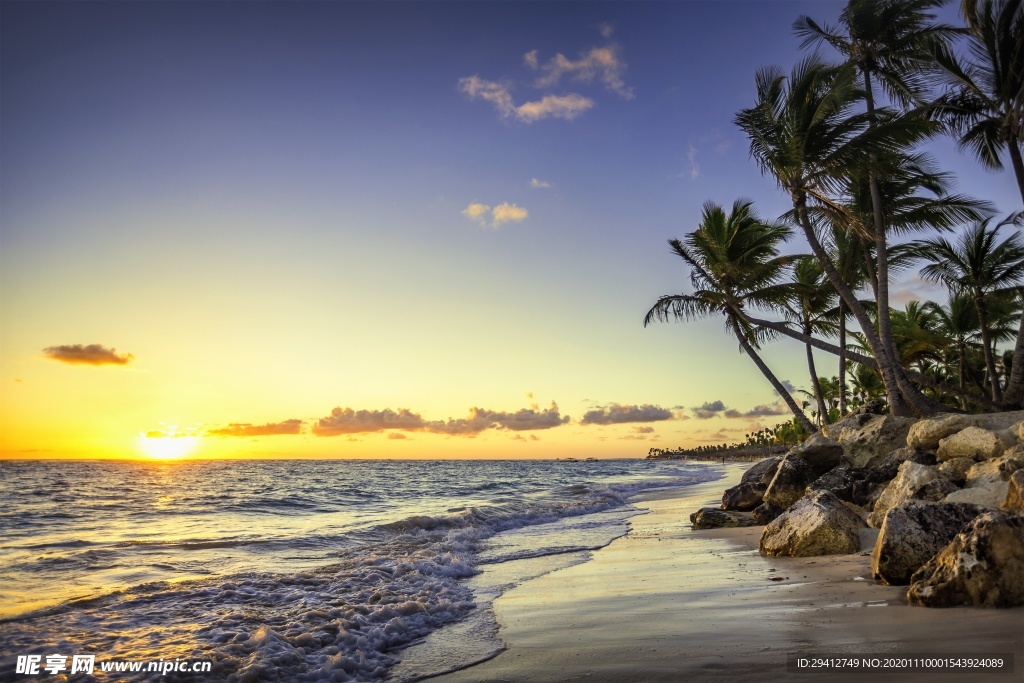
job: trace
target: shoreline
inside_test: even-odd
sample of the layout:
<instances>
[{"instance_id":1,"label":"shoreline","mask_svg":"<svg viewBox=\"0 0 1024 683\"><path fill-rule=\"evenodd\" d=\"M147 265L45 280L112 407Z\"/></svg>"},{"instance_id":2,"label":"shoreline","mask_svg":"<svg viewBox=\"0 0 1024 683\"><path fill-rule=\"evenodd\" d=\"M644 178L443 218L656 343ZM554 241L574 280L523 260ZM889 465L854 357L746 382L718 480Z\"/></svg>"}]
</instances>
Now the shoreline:
<instances>
[{"instance_id":1,"label":"shoreline","mask_svg":"<svg viewBox=\"0 0 1024 683\"><path fill-rule=\"evenodd\" d=\"M859 554L802 558L762 557L757 549L762 527L693 531L688 514L704 506L719 506L722 489L736 483L748 464L730 463L722 480L641 496L634 502L648 512L632 518L631 532L594 553L589 561L535 578L511 589L493 603L505 650L487 661L430 679L439 683L481 683L493 681L672 681L685 680L758 681L853 681L868 675L883 680L963 680L963 672L924 671L854 672L833 671L791 672L787 667L787 654L885 656L920 654L965 655L1014 654L1014 672L971 672L983 681L1020 681L1024 666L1024 609L928 608L907 605L905 587L876 584L870 577L870 532L864 536Z\"/></svg>"}]
</instances>

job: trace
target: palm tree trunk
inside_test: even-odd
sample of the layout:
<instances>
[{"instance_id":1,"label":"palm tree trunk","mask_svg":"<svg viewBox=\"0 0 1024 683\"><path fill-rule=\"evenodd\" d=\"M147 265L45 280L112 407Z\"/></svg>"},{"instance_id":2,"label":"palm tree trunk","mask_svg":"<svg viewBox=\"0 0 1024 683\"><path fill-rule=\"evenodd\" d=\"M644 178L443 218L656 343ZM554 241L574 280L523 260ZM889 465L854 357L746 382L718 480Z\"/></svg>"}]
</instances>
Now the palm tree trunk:
<instances>
[{"instance_id":1,"label":"palm tree trunk","mask_svg":"<svg viewBox=\"0 0 1024 683\"><path fill-rule=\"evenodd\" d=\"M916 399L924 397L911 386L906 390L898 384L891 359L886 352L865 310L858 300L849 286L842 278L818 239L808 217L805 196L794 201L801 227L814 255L821 263L826 274L839 294L856 318L875 357L885 386L891 414L910 417L915 411L925 414L935 412L922 405L915 405L924 402Z\"/></svg>"},{"instance_id":2,"label":"palm tree trunk","mask_svg":"<svg viewBox=\"0 0 1024 683\"><path fill-rule=\"evenodd\" d=\"M991 386L991 394L993 402L997 404L1002 403L1002 393L996 372L992 348L990 333L987 326L985 302L982 297L975 295L974 301L979 317L979 324L981 329L982 343L985 358L986 368Z\"/></svg>"},{"instance_id":3,"label":"palm tree trunk","mask_svg":"<svg viewBox=\"0 0 1024 683\"><path fill-rule=\"evenodd\" d=\"M1022 315L1012 359L1011 374L1002 400L1007 407L1019 408L1024 402L1024 315Z\"/></svg>"},{"instance_id":4,"label":"palm tree trunk","mask_svg":"<svg viewBox=\"0 0 1024 683\"><path fill-rule=\"evenodd\" d=\"M839 314L840 318L839 325L839 372L838 376L839 380L839 412L841 417L847 413L846 402L846 318L845 303L840 300L839 307Z\"/></svg>"},{"instance_id":5,"label":"palm tree trunk","mask_svg":"<svg viewBox=\"0 0 1024 683\"><path fill-rule=\"evenodd\" d=\"M844 353L841 348L819 339L805 335L792 329L781 323L754 318L743 312L741 316L744 321L753 326L767 328L804 343L809 343L815 348L840 356ZM961 391L957 387L916 372L911 372L908 377L924 386L933 387L982 406L991 410L999 410L998 406L985 396L985 390L981 388L981 395L970 393L965 390ZM876 358L846 349L845 354L847 359L875 369L879 367ZM935 402L932 412L949 412L949 407Z\"/></svg>"},{"instance_id":6,"label":"palm tree trunk","mask_svg":"<svg viewBox=\"0 0 1024 683\"><path fill-rule=\"evenodd\" d=\"M772 385L793 413L796 419L808 434L816 433L817 429L809 420L790 394L768 367L743 335L737 335L742 348Z\"/></svg>"},{"instance_id":7,"label":"palm tree trunk","mask_svg":"<svg viewBox=\"0 0 1024 683\"><path fill-rule=\"evenodd\" d=\"M829 424L828 414L828 410L825 404L822 388L816 370L813 355L813 348L809 343L805 343L808 368L810 374L812 387L815 397L818 409L819 425ZM804 334L810 337L812 332L809 325L805 322L804 329Z\"/></svg>"}]
</instances>

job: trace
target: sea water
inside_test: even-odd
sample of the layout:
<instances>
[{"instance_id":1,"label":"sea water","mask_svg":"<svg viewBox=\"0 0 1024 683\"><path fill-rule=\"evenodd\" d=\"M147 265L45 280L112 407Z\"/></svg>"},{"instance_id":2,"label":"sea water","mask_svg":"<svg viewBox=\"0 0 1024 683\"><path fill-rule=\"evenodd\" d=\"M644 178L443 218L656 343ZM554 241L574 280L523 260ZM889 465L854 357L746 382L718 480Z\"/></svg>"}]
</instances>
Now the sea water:
<instances>
[{"instance_id":1,"label":"sea water","mask_svg":"<svg viewBox=\"0 0 1024 683\"><path fill-rule=\"evenodd\" d=\"M720 467L671 461L420 461L283 460L277 461L89 462L0 461L0 681L11 677L17 656L92 655L98 660L202 660L210 663L210 673L181 675L179 680L416 680L491 657L503 648L490 605L506 589L547 572L579 562L628 531L634 495L655 488L686 486L722 477ZM176 680L175 675L150 674L149 679Z\"/></svg>"}]
</instances>

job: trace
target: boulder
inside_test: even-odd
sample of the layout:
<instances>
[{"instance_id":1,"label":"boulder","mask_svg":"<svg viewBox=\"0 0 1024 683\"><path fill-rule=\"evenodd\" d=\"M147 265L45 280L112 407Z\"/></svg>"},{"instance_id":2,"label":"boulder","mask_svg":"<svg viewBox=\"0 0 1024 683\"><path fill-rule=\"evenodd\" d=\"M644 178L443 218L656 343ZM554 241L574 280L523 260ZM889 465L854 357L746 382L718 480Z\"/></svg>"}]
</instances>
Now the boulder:
<instances>
[{"instance_id":1,"label":"boulder","mask_svg":"<svg viewBox=\"0 0 1024 683\"><path fill-rule=\"evenodd\" d=\"M871 467L871 477L874 482L887 482L894 478L903 462L909 461L928 466L935 465L936 461L934 454L927 451L919 451L905 446L892 451Z\"/></svg>"},{"instance_id":2,"label":"boulder","mask_svg":"<svg viewBox=\"0 0 1024 683\"><path fill-rule=\"evenodd\" d=\"M859 530L864 527L861 519L830 491L815 491L800 500L765 527L759 544L760 552L765 555L802 557L833 554L843 554L859 552Z\"/></svg>"},{"instance_id":3,"label":"boulder","mask_svg":"<svg viewBox=\"0 0 1024 683\"><path fill-rule=\"evenodd\" d=\"M689 516L694 529L705 529L729 527L739 527L754 526L758 523L751 515L738 512L708 507L704 507Z\"/></svg>"},{"instance_id":4,"label":"boulder","mask_svg":"<svg viewBox=\"0 0 1024 683\"><path fill-rule=\"evenodd\" d=\"M1024 605L1024 516L997 511L991 511L978 516L933 558L913 574L907 599L912 603L933 607L968 605L987 607L1011 607Z\"/></svg>"},{"instance_id":5,"label":"boulder","mask_svg":"<svg viewBox=\"0 0 1024 683\"><path fill-rule=\"evenodd\" d=\"M861 427L844 427L834 439L842 445L844 462L856 467L871 467L893 451L906 445L909 429L915 423L915 419L886 415L870 417Z\"/></svg>"},{"instance_id":6,"label":"boulder","mask_svg":"<svg viewBox=\"0 0 1024 683\"><path fill-rule=\"evenodd\" d=\"M759 506L763 501L763 497L767 487L760 483L748 482L739 484L723 491L722 504L722 510L750 511Z\"/></svg>"},{"instance_id":7,"label":"boulder","mask_svg":"<svg viewBox=\"0 0 1024 683\"><path fill-rule=\"evenodd\" d=\"M886 514L872 554L871 562L873 578L891 585L904 585L909 583L913 573L926 563L951 541L970 522L985 511L983 507L962 503L928 502L911 500L890 509Z\"/></svg>"},{"instance_id":8,"label":"boulder","mask_svg":"<svg viewBox=\"0 0 1024 683\"><path fill-rule=\"evenodd\" d=\"M939 475L949 481L961 486L966 481L967 473L977 462L973 458L963 457L950 459L942 463L938 466L938 471Z\"/></svg>"},{"instance_id":9,"label":"boulder","mask_svg":"<svg viewBox=\"0 0 1024 683\"><path fill-rule=\"evenodd\" d=\"M801 444L791 449L789 453L798 456L809 465L815 476L819 476L839 465L844 452L843 448L838 442L825 436L819 432L812 435Z\"/></svg>"},{"instance_id":10,"label":"boulder","mask_svg":"<svg viewBox=\"0 0 1024 683\"><path fill-rule=\"evenodd\" d=\"M938 414L919 421L911 427L907 439L907 446L921 450L937 449L940 440L972 426L994 431L1004 430L1024 420L1024 411L1011 411L1013 412L993 413L976 415L954 414Z\"/></svg>"},{"instance_id":11,"label":"boulder","mask_svg":"<svg viewBox=\"0 0 1024 683\"><path fill-rule=\"evenodd\" d=\"M745 471L741 478L741 483L761 483L766 487L771 482L779 463L783 458L779 456L772 456L758 461Z\"/></svg>"},{"instance_id":12,"label":"boulder","mask_svg":"<svg viewBox=\"0 0 1024 683\"><path fill-rule=\"evenodd\" d=\"M808 491L829 490L843 501L854 502L854 489L857 483L866 479L870 471L860 468L856 468L846 465L842 465L831 470L820 476L808 485Z\"/></svg>"},{"instance_id":13,"label":"boulder","mask_svg":"<svg viewBox=\"0 0 1024 683\"><path fill-rule=\"evenodd\" d=\"M848 415L833 424L825 425L821 428L820 433L826 437L837 441L839 436L844 430L858 430L866 424L872 419L873 415L859 412L855 412Z\"/></svg>"},{"instance_id":14,"label":"boulder","mask_svg":"<svg viewBox=\"0 0 1024 683\"><path fill-rule=\"evenodd\" d=\"M779 464L776 472L764 495L763 500L783 510L789 507L804 495L807 487L815 478L814 471L803 459L791 452L787 454Z\"/></svg>"},{"instance_id":15,"label":"boulder","mask_svg":"<svg viewBox=\"0 0 1024 683\"><path fill-rule=\"evenodd\" d=\"M969 426L961 431L940 440L936 454L937 461L941 463L954 458L966 457L978 460L983 460L995 457L1003 453L1014 444L1006 438L1004 433L989 430L973 426Z\"/></svg>"},{"instance_id":16,"label":"boulder","mask_svg":"<svg viewBox=\"0 0 1024 683\"><path fill-rule=\"evenodd\" d=\"M951 492L942 499L945 502L969 503L992 509L998 509L1007 497L1009 489L1009 482L990 482L984 485L961 489Z\"/></svg>"},{"instance_id":17,"label":"boulder","mask_svg":"<svg viewBox=\"0 0 1024 683\"><path fill-rule=\"evenodd\" d=\"M917 498L918 491L930 482L938 478L937 468L906 461L899 469L897 475L886 487L876 501L868 521L870 527L879 528L883 522L886 514L890 509L907 500Z\"/></svg>"},{"instance_id":18,"label":"boulder","mask_svg":"<svg viewBox=\"0 0 1024 683\"><path fill-rule=\"evenodd\" d=\"M1019 446L1007 451L1004 455L977 463L969 469L966 475L965 488L975 488L998 482L1008 482L1014 472L1024 467L1024 448Z\"/></svg>"},{"instance_id":19,"label":"boulder","mask_svg":"<svg viewBox=\"0 0 1024 683\"><path fill-rule=\"evenodd\" d=\"M1024 469L1016 471L1009 479L1007 495L1000 507L1002 510L1019 514L1024 514Z\"/></svg>"},{"instance_id":20,"label":"boulder","mask_svg":"<svg viewBox=\"0 0 1024 683\"><path fill-rule=\"evenodd\" d=\"M778 517L784 510L768 502L764 502L752 511L754 519L761 525L766 525Z\"/></svg>"}]
</instances>

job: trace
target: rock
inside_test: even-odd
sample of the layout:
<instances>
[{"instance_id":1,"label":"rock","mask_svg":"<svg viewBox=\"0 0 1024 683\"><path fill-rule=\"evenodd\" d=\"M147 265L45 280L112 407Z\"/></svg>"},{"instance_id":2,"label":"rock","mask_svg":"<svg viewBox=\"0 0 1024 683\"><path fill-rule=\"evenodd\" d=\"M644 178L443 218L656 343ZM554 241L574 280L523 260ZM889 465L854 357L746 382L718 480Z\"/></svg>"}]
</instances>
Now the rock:
<instances>
[{"instance_id":1,"label":"rock","mask_svg":"<svg viewBox=\"0 0 1024 683\"><path fill-rule=\"evenodd\" d=\"M1014 512L1020 514L1024 514L1024 469L1015 472L1011 477L1008 483L1008 490L1007 495L1000 507L1003 511Z\"/></svg>"},{"instance_id":2,"label":"rock","mask_svg":"<svg viewBox=\"0 0 1024 683\"><path fill-rule=\"evenodd\" d=\"M995 431L1006 429L1024 420L1024 411L1011 411L1013 412L994 413L975 415L953 414L938 414L919 421L911 427L907 439L907 446L921 450L928 450L937 448L941 439L948 437L968 427L972 426Z\"/></svg>"},{"instance_id":3,"label":"rock","mask_svg":"<svg viewBox=\"0 0 1024 683\"><path fill-rule=\"evenodd\" d=\"M942 499L945 502L969 503L993 509L998 509L1008 494L1009 488L1009 482L993 482L986 485L960 489L952 492Z\"/></svg>"},{"instance_id":4,"label":"rock","mask_svg":"<svg viewBox=\"0 0 1024 683\"><path fill-rule=\"evenodd\" d=\"M1008 482L1014 472L1024 467L1024 448L1019 446L1007 451L1004 455L977 463L968 470L965 481L965 488L976 488L999 482Z\"/></svg>"},{"instance_id":5,"label":"rock","mask_svg":"<svg viewBox=\"0 0 1024 683\"><path fill-rule=\"evenodd\" d=\"M843 461L855 467L870 467L895 450L906 445L909 429L916 421L912 418L906 418L889 415L872 416L860 427L844 427L835 438L843 446Z\"/></svg>"},{"instance_id":6,"label":"rock","mask_svg":"<svg viewBox=\"0 0 1024 683\"><path fill-rule=\"evenodd\" d=\"M956 484L961 485L966 481L967 473L977 462L972 458L963 457L950 459L942 463L938 466L938 472L940 476Z\"/></svg>"},{"instance_id":7,"label":"rock","mask_svg":"<svg viewBox=\"0 0 1024 683\"><path fill-rule=\"evenodd\" d=\"M956 485L940 477L939 477L918 488L915 492L913 499L925 501L943 501L948 495L960 489Z\"/></svg>"},{"instance_id":8,"label":"rock","mask_svg":"<svg viewBox=\"0 0 1024 683\"><path fill-rule=\"evenodd\" d=\"M789 453L798 456L810 466L815 476L819 476L840 464L840 460L844 452L842 446L837 442L823 435L819 432L812 435L803 443L791 449Z\"/></svg>"},{"instance_id":9,"label":"rock","mask_svg":"<svg viewBox=\"0 0 1024 683\"><path fill-rule=\"evenodd\" d=\"M779 463L783 458L779 456L772 456L764 459L757 462L744 472L741 478L741 483L761 483L766 487L771 482Z\"/></svg>"},{"instance_id":10,"label":"rock","mask_svg":"<svg viewBox=\"0 0 1024 683\"><path fill-rule=\"evenodd\" d=\"M888 510L907 500L916 498L919 490L932 481L939 477L936 468L908 461L899 467L897 475L886 487L876 501L868 521L869 525L875 528L879 528L883 522Z\"/></svg>"},{"instance_id":11,"label":"rock","mask_svg":"<svg viewBox=\"0 0 1024 683\"><path fill-rule=\"evenodd\" d=\"M890 509L886 514L872 554L872 577L891 585L904 585L909 583L913 573L927 562L951 541L962 528L986 510L982 507L961 503L939 503L911 500Z\"/></svg>"},{"instance_id":12,"label":"rock","mask_svg":"<svg viewBox=\"0 0 1024 683\"><path fill-rule=\"evenodd\" d=\"M877 501L888 485L888 481L879 483L873 482L870 478L862 481L855 482L853 488L853 502L858 505L870 510L873 509Z\"/></svg>"},{"instance_id":13,"label":"rock","mask_svg":"<svg viewBox=\"0 0 1024 683\"><path fill-rule=\"evenodd\" d=\"M764 502L752 511L754 519L761 525L766 525L778 517L784 510L768 502Z\"/></svg>"},{"instance_id":14,"label":"rock","mask_svg":"<svg viewBox=\"0 0 1024 683\"><path fill-rule=\"evenodd\" d=\"M784 510L801 498L805 494L807 486L815 479L814 471L803 459L791 452L786 455L780 463L776 472L764 495L763 500L772 504L776 507Z\"/></svg>"},{"instance_id":15,"label":"rock","mask_svg":"<svg viewBox=\"0 0 1024 683\"><path fill-rule=\"evenodd\" d=\"M722 508L727 510L748 511L752 510L761 504L766 490L774 475L782 458L777 456L773 456L759 461L749 468L743 475L739 484L723 492Z\"/></svg>"},{"instance_id":16,"label":"rock","mask_svg":"<svg viewBox=\"0 0 1024 683\"><path fill-rule=\"evenodd\" d=\"M1014 445L1001 433L973 426L970 426L950 436L940 440L936 455L937 460L941 463L954 458L965 457L981 460L992 458L1001 454Z\"/></svg>"},{"instance_id":17,"label":"rock","mask_svg":"<svg viewBox=\"0 0 1024 683\"><path fill-rule=\"evenodd\" d=\"M826 437L837 441L839 436L844 430L859 430L872 419L873 415L857 412L855 412L830 425L826 425L821 428L820 433Z\"/></svg>"},{"instance_id":18,"label":"rock","mask_svg":"<svg viewBox=\"0 0 1024 683\"><path fill-rule=\"evenodd\" d=\"M723 491L722 504L722 510L750 511L762 504L766 486L760 483L748 482L739 484Z\"/></svg>"},{"instance_id":19,"label":"rock","mask_svg":"<svg viewBox=\"0 0 1024 683\"><path fill-rule=\"evenodd\" d=\"M913 574L907 599L912 603L933 607L968 605L987 607L1011 607L1024 605L1024 516L996 511L981 514L933 558Z\"/></svg>"},{"instance_id":20,"label":"rock","mask_svg":"<svg viewBox=\"0 0 1024 683\"><path fill-rule=\"evenodd\" d=\"M878 482L886 482L894 478L903 462L909 461L924 465L936 465L936 460L934 454L926 451L920 451L907 447L902 447L894 450L872 466L871 480Z\"/></svg>"},{"instance_id":21,"label":"rock","mask_svg":"<svg viewBox=\"0 0 1024 683\"><path fill-rule=\"evenodd\" d=\"M729 527L744 527L757 525L757 521L751 516L747 514L715 508L705 507L690 515L690 519L694 529L705 529Z\"/></svg>"},{"instance_id":22,"label":"rock","mask_svg":"<svg viewBox=\"0 0 1024 683\"><path fill-rule=\"evenodd\" d=\"M827 490L835 494L840 500L854 502L854 489L857 483L866 479L869 474L869 470L843 465L831 470L820 476L808 485L808 491Z\"/></svg>"},{"instance_id":23,"label":"rock","mask_svg":"<svg viewBox=\"0 0 1024 683\"><path fill-rule=\"evenodd\" d=\"M863 526L861 519L830 491L815 491L800 500L765 527L759 545L761 553L770 556L785 556L802 557L833 554L856 553L859 549L859 531Z\"/></svg>"}]
</instances>

